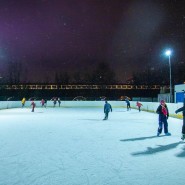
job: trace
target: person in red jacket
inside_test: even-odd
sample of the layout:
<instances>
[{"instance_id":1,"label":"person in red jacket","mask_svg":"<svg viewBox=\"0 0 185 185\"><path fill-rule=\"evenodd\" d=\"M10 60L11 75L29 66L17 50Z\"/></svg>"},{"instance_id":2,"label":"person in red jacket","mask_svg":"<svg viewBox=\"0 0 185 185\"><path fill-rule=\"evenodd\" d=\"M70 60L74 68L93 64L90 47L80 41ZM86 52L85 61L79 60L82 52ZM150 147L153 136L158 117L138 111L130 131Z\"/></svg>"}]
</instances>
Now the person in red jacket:
<instances>
[{"instance_id":1,"label":"person in red jacket","mask_svg":"<svg viewBox=\"0 0 185 185\"><path fill-rule=\"evenodd\" d=\"M31 104L32 108L32 111L30 112L34 112L34 110L36 105L34 101L33 100Z\"/></svg>"},{"instance_id":2,"label":"person in red jacket","mask_svg":"<svg viewBox=\"0 0 185 185\"><path fill-rule=\"evenodd\" d=\"M139 112L142 111L140 110L141 106L144 106L139 102L137 100L136 106L138 107Z\"/></svg>"},{"instance_id":3,"label":"person in red jacket","mask_svg":"<svg viewBox=\"0 0 185 185\"><path fill-rule=\"evenodd\" d=\"M172 134L168 132L168 124L167 120L169 116L168 108L164 100L162 100L161 99L160 104L157 109L156 112L157 113L159 114L159 125L157 135L158 137L162 132L163 126L164 128L164 132L166 136L170 136Z\"/></svg>"},{"instance_id":4,"label":"person in red jacket","mask_svg":"<svg viewBox=\"0 0 185 185\"><path fill-rule=\"evenodd\" d=\"M43 98L40 103L41 103L42 107L44 107L45 101Z\"/></svg>"}]
</instances>

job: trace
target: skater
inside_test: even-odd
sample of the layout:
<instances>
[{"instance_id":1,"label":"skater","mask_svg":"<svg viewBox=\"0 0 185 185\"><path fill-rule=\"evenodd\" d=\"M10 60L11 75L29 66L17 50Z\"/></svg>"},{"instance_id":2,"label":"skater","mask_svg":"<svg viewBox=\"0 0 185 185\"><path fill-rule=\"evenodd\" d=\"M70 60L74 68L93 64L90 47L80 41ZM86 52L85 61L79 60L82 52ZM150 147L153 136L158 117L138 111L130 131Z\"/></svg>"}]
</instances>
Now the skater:
<instances>
[{"instance_id":1,"label":"skater","mask_svg":"<svg viewBox=\"0 0 185 185\"><path fill-rule=\"evenodd\" d=\"M34 99L31 104L32 108L32 111L30 112L34 112L35 107L36 105L34 101Z\"/></svg>"},{"instance_id":2,"label":"skater","mask_svg":"<svg viewBox=\"0 0 185 185\"><path fill-rule=\"evenodd\" d=\"M144 106L139 102L137 100L136 106L138 107L139 112L142 111L140 110L141 106Z\"/></svg>"},{"instance_id":3,"label":"skater","mask_svg":"<svg viewBox=\"0 0 185 185\"><path fill-rule=\"evenodd\" d=\"M24 97L21 102L22 104L22 109L24 107L26 100L26 98Z\"/></svg>"},{"instance_id":4,"label":"skater","mask_svg":"<svg viewBox=\"0 0 185 185\"><path fill-rule=\"evenodd\" d=\"M131 110L129 98L127 97L125 100L127 104L127 111Z\"/></svg>"},{"instance_id":5,"label":"skater","mask_svg":"<svg viewBox=\"0 0 185 185\"><path fill-rule=\"evenodd\" d=\"M58 100L59 106L60 108L61 101L59 97Z\"/></svg>"},{"instance_id":6,"label":"skater","mask_svg":"<svg viewBox=\"0 0 185 185\"><path fill-rule=\"evenodd\" d=\"M54 106L55 108L56 104L57 101L55 97L53 101Z\"/></svg>"},{"instance_id":7,"label":"skater","mask_svg":"<svg viewBox=\"0 0 185 185\"><path fill-rule=\"evenodd\" d=\"M40 103L41 103L42 107L44 107L45 101L43 98Z\"/></svg>"},{"instance_id":8,"label":"skater","mask_svg":"<svg viewBox=\"0 0 185 185\"><path fill-rule=\"evenodd\" d=\"M185 138L185 107L184 106L180 108L175 111L176 115L177 113L182 111L183 113L183 122L182 131L182 135L181 139L184 140Z\"/></svg>"},{"instance_id":9,"label":"skater","mask_svg":"<svg viewBox=\"0 0 185 185\"><path fill-rule=\"evenodd\" d=\"M108 120L108 116L110 111L112 112L112 107L106 100L105 102L104 108L105 118L102 120Z\"/></svg>"},{"instance_id":10,"label":"skater","mask_svg":"<svg viewBox=\"0 0 185 185\"><path fill-rule=\"evenodd\" d=\"M164 132L166 136L170 136L171 135L168 131L168 124L167 120L169 116L169 114L167 106L164 100L162 100L161 99L160 104L157 109L156 112L157 113L159 114L159 125L157 135L158 137L162 132L163 126L164 128Z\"/></svg>"}]
</instances>

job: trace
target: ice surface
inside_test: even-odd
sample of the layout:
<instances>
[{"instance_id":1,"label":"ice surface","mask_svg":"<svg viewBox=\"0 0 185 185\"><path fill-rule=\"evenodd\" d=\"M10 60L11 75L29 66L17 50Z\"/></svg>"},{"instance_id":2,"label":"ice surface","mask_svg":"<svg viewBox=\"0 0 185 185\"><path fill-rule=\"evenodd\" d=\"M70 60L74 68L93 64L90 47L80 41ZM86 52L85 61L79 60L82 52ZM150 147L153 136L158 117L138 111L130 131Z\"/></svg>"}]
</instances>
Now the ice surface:
<instances>
[{"instance_id":1,"label":"ice surface","mask_svg":"<svg viewBox=\"0 0 185 185\"><path fill-rule=\"evenodd\" d=\"M141 112L140 113L136 110L127 111L123 108L113 108L113 112L109 114L109 120L103 122L104 115L103 108L37 108L33 114L29 108L0 110L0 185L159 185L172 185L176 184L180 185L184 185L185 153L185 143L180 140L181 134L182 120L173 118L169 118L169 131L173 136L164 136L156 137L158 122L158 115L153 113Z\"/></svg>"}]
</instances>

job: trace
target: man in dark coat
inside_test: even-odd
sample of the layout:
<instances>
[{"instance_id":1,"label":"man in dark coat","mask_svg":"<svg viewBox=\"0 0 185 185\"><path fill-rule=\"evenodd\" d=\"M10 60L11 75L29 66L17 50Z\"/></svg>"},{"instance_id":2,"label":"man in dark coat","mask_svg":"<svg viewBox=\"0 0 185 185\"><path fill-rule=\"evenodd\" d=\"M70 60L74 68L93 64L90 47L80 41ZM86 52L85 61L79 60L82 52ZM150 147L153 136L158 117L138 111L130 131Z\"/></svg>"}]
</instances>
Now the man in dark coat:
<instances>
[{"instance_id":1,"label":"man in dark coat","mask_svg":"<svg viewBox=\"0 0 185 185\"><path fill-rule=\"evenodd\" d=\"M129 98L127 97L125 100L127 104L127 111L131 110Z\"/></svg>"},{"instance_id":2,"label":"man in dark coat","mask_svg":"<svg viewBox=\"0 0 185 185\"><path fill-rule=\"evenodd\" d=\"M112 113L112 107L106 100L105 103L104 108L105 118L102 120L107 120L108 119L108 115L111 110Z\"/></svg>"},{"instance_id":3,"label":"man in dark coat","mask_svg":"<svg viewBox=\"0 0 185 185\"><path fill-rule=\"evenodd\" d=\"M167 106L164 100L162 100L161 99L160 104L157 109L156 112L157 113L159 114L159 125L157 135L158 137L162 132L163 127L164 127L164 131L165 135L169 136L171 135L168 131L168 124L167 120L169 116L169 114Z\"/></svg>"},{"instance_id":4,"label":"man in dark coat","mask_svg":"<svg viewBox=\"0 0 185 185\"><path fill-rule=\"evenodd\" d=\"M183 112L183 122L182 131L182 135L181 139L184 140L185 138L185 106L184 106L180 108L175 111L176 115L178 112Z\"/></svg>"}]
</instances>

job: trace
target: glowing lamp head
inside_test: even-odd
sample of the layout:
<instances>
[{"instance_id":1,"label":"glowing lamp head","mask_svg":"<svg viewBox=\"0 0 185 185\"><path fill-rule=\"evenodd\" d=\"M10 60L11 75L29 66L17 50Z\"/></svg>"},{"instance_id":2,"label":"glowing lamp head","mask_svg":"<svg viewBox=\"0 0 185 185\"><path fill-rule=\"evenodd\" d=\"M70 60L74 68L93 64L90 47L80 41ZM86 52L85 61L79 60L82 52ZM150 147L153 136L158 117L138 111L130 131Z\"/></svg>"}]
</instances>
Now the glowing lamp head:
<instances>
[{"instance_id":1,"label":"glowing lamp head","mask_svg":"<svg viewBox=\"0 0 185 185\"><path fill-rule=\"evenodd\" d=\"M172 54L171 50L167 50L165 53L166 56L171 56L171 52Z\"/></svg>"}]
</instances>

